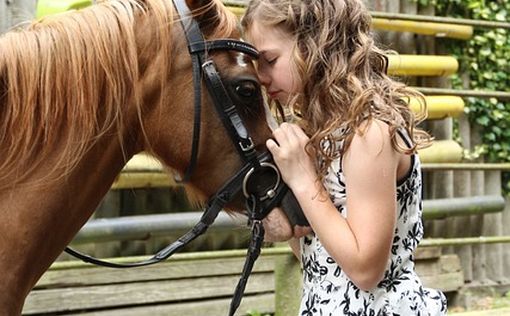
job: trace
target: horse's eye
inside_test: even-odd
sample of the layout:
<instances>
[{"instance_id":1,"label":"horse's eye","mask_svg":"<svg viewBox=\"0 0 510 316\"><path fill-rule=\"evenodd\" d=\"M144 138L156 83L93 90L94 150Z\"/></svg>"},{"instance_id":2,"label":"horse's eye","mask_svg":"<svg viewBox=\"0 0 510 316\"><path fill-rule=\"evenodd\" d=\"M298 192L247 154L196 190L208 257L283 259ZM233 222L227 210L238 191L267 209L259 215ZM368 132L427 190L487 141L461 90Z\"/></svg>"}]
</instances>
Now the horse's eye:
<instances>
[{"instance_id":1,"label":"horse's eye","mask_svg":"<svg viewBox=\"0 0 510 316\"><path fill-rule=\"evenodd\" d=\"M240 96L246 98L253 97L257 92L258 87L256 83L252 81L246 80L241 82L235 86L235 92Z\"/></svg>"}]
</instances>

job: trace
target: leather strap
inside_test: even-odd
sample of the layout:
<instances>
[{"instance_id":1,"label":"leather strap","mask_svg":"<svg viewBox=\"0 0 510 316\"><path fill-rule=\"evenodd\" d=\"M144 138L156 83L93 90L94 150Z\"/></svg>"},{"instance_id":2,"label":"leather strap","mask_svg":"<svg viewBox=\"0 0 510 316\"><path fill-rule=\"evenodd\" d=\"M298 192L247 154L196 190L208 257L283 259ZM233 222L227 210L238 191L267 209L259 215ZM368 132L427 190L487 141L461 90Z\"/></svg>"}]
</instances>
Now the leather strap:
<instances>
[{"instance_id":1,"label":"leather strap","mask_svg":"<svg viewBox=\"0 0 510 316\"><path fill-rule=\"evenodd\" d=\"M201 67L206 59L207 53L216 50L235 50L247 54L253 58L258 58L260 53L252 46L246 43L236 40L228 39L222 39L210 41L205 40L198 24L192 15L185 1L173 1L180 17L181 24L184 30L188 43L188 48L192 61L192 68L194 91L194 119L192 141L192 147L189 165L187 167L182 178L176 178L176 182L188 182L195 168L198 155L201 124L201 82L202 76ZM215 100L215 105L219 100L219 104L231 99L227 97L223 99Z\"/></svg>"},{"instance_id":2,"label":"leather strap","mask_svg":"<svg viewBox=\"0 0 510 316\"><path fill-rule=\"evenodd\" d=\"M218 73L212 61L208 61L203 64L202 68L206 76L204 76L209 93L213 99L216 110L221 119L223 124L227 131L241 158L243 159L245 163L248 163L255 167L260 165L257 159L257 154L252 140L249 136L245 126L242 120L239 116L235 106L229 98Z\"/></svg>"},{"instance_id":3,"label":"leather strap","mask_svg":"<svg viewBox=\"0 0 510 316\"><path fill-rule=\"evenodd\" d=\"M207 41L190 42L189 46L190 54L201 52L208 52L217 50L236 51L247 54L254 59L258 59L259 55L258 51L252 46L246 43L237 40L227 39L215 39L217 40Z\"/></svg>"},{"instance_id":4,"label":"leather strap","mask_svg":"<svg viewBox=\"0 0 510 316\"><path fill-rule=\"evenodd\" d=\"M244 177L248 170L249 166L245 166L222 187L215 196L210 199L200 220L193 228L177 240L171 244L162 249L157 253L148 259L143 261L128 263L118 263L102 260L80 252L69 247L65 247L65 252L85 262L101 266L113 268L130 268L151 265L167 259L173 254L184 247L184 246L204 233L214 221L217 217L219 213L227 203L231 201L233 197L239 193L241 189Z\"/></svg>"},{"instance_id":5,"label":"leather strap","mask_svg":"<svg viewBox=\"0 0 510 316\"><path fill-rule=\"evenodd\" d=\"M262 222L257 220L253 222L251 239L246 258L241 277L238 282L230 305L229 316L233 316L235 312L239 306L249 277L252 271L255 262L260 254L265 231Z\"/></svg>"},{"instance_id":6,"label":"leather strap","mask_svg":"<svg viewBox=\"0 0 510 316\"><path fill-rule=\"evenodd\" d=\"M198 155L201 124L201 93L202 87L201 80L202 75L200 66L205 59L205 51L193 49L189 44L188 48L192 62L192 74L194 90L194 118L192 140L192 146L189 163L181 179L175 178L176 182L188 182L190 179L196 165ZM205 41L198 24L192 17L191 13L185 1L173 1L174 5L177 10L180 17L180 21L186 36L188 42L202 43Z\"/></svg>"}]
</instances>

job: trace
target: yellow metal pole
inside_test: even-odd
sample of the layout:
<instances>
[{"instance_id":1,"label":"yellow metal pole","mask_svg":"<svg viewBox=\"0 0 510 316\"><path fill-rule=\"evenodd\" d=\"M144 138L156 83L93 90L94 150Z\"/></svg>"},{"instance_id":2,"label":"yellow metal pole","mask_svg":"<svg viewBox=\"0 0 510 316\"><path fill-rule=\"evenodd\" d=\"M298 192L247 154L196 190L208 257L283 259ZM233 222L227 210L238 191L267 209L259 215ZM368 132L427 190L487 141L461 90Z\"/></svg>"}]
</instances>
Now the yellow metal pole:
<instances>
[{"instance_id":1,"label":"yellow metal pole","mask_svg":"<svg viewBox=\"0 0 510 316\"><path fill-rule=\"evenodd\" d=\"M111 189L139 188L148 187L173 187L178 185L168 174L164 173L164 168L151 157L149 157L144 154L140 154L134 156L128 163L116 180ZM463 156L463 149L457 142L450 140L436 140L430 147L419 151L420 160L424 163L433 163L437 164L444 163L457 163L461 161Z\"/></svg>"},{"instance_id":2,"label":"yellow metal pole","mask_svg":"<svg viewBox=\"0 0 510 316\"><path fill-rule=\"evenodd\" d=\"M465 104L463 98L456 96L427 96L425 97L427 108L427 119L431 120L436 119L442 119L448 117L458 117L462 112L463 114ZM421 106L420 102L416 98L412 98L409 103L410 108L415 112L421 111Z\"/></svg>"},{"instance_id":3,"label":"yellow metal pole","mask_svg":"<svg viewBox=\"0 0 510 316\"><path fill-rule=\"evenodd\" d=\"M372 28L379 30L405 32L410 32L418 34L428 35L466 40L471 38L473 34L473 27L464 25L426 22L421 22L406 20L396 20L377 18L372 18Z\"/></svg>"},{"instance_id":4,"label":"yellow metal pole","mask_svg":"<svg viewBox=\"0 0 510 316\"><path fill-rule=\"evenodd\" d=\"M433 87L412 87L424 94L433 95L454 95L464 97L487 98L495 98L501 100L510 100L510 92L502 91L489 91L458 89L435 88Z\"/></svg>"},{"instance_id":5,"label":"yellow metal pole","mask_svg":"<svg viewBox=\"0 0 510 316\"><path fill-rule=\"evenodd\" d=\"M443 37L467 40L472 37L473 31L473 26L453 24L411 21L409 20L401 20L378 18L372 18L372 27L378 30L404 32L411 32L417 34L429 35L439 37ZM240 17L245 13L245 8L240 6L228 6L228 9L238 17Z\"/></svg>"},{"instance_id":6,"label":"yellow metal pole","mask_svg":"<svg viewBox=\"0 0 510 316\"><path fill-rule=\"evenodd\" d=\"M450 56L420 55L407 55L404 54L400 55L388 55L389 60L388 73L392 75L415 76L446 76L455 73L458 69L458 62L454 57Z\"/></svg>"},{"instance_id":7,"label":"yellow metal pole","mask_svg":"<svg viewBox=\"0 0 510 316\"><path fill-rule=\"evenodd\" d=\"M431 146L427 148L419 150L419 155L421 162L426 163L448 163L461 162L463 155L463 150L461 146L456 142L452 140L435 140Z\"/></svg>"},{"instance_id":8,"label":"yellow metal pole","mask_svg":"<svg viewBox=\"0 0 510 316\"><path fill-rule=\"evenodd\" d=\"M480 28L495 28L510 29L510 23L503 21L492 21L477 19L467 19L446 17L427 15L406 14L391 12L371 11L370 13L373 18L397 19L400 20L408 20L424 22L445 23L463 25L467 25Z\"/></svg>"},{"instance_id":9,"label":"yellow metal pole","mask_svg":"<svg viewBox=\"0 0 510 316\"><path fill-rule=\"evenodd\" d=\"M234 6L228 6L228 9L232 12L239 18L244 14L245 10L245 8L244 7Z\"/></svg>"}]
</instances>

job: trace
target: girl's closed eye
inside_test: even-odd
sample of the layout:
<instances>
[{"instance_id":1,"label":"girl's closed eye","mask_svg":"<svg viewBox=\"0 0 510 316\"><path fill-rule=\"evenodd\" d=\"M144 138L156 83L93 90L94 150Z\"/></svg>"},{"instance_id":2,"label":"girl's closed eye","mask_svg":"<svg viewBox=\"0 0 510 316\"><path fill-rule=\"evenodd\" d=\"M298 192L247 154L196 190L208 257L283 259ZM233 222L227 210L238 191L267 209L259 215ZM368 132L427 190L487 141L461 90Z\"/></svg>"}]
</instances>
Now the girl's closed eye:
<instances>
[{"instance_id":1,"label":"girl's closed eye","mask_svg":"<svg viewBox=\"0 0 510 316\"><path fill-rule=\"evenodd\" d=\"M272 65L276 62L278 58L275 57L275 58L266 59L266 63L270 65Z\"/></svg>"},{"instance_id":2,"label":"girl's closed eye","mask_svg":"<svg viewBox=\"0 0 510 316\"><path fill-rule=\"evenodd\" d=\"M271 65L275 63L278 58L279 57L274 55L276 54L271 54L263 53L262 56L263 56L263 60L266 64Z\"/></svg>"}]
</instances>

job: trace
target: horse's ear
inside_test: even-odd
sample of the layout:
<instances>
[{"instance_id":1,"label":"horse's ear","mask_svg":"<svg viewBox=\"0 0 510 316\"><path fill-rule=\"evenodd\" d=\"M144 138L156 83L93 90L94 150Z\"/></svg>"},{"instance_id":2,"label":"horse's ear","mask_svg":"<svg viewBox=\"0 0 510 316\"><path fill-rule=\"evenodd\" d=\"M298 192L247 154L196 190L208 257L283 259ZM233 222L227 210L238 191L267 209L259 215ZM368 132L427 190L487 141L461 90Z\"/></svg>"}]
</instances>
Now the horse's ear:
<instances>
[{"instance_id":1,"label":"horse's ear","mask_svg":"<svg viewBox=\"0 0 510 316\"><path fill-rule=\"evenodd\" d=\"M223 4L219 1L211 0L186 0L187 5L192 12L196 20L199 24L201 29L204 34L211 34L218 27L221 20L219 14L219 10L226 9L218 7Z\"/></svg>"}]
</instances>

